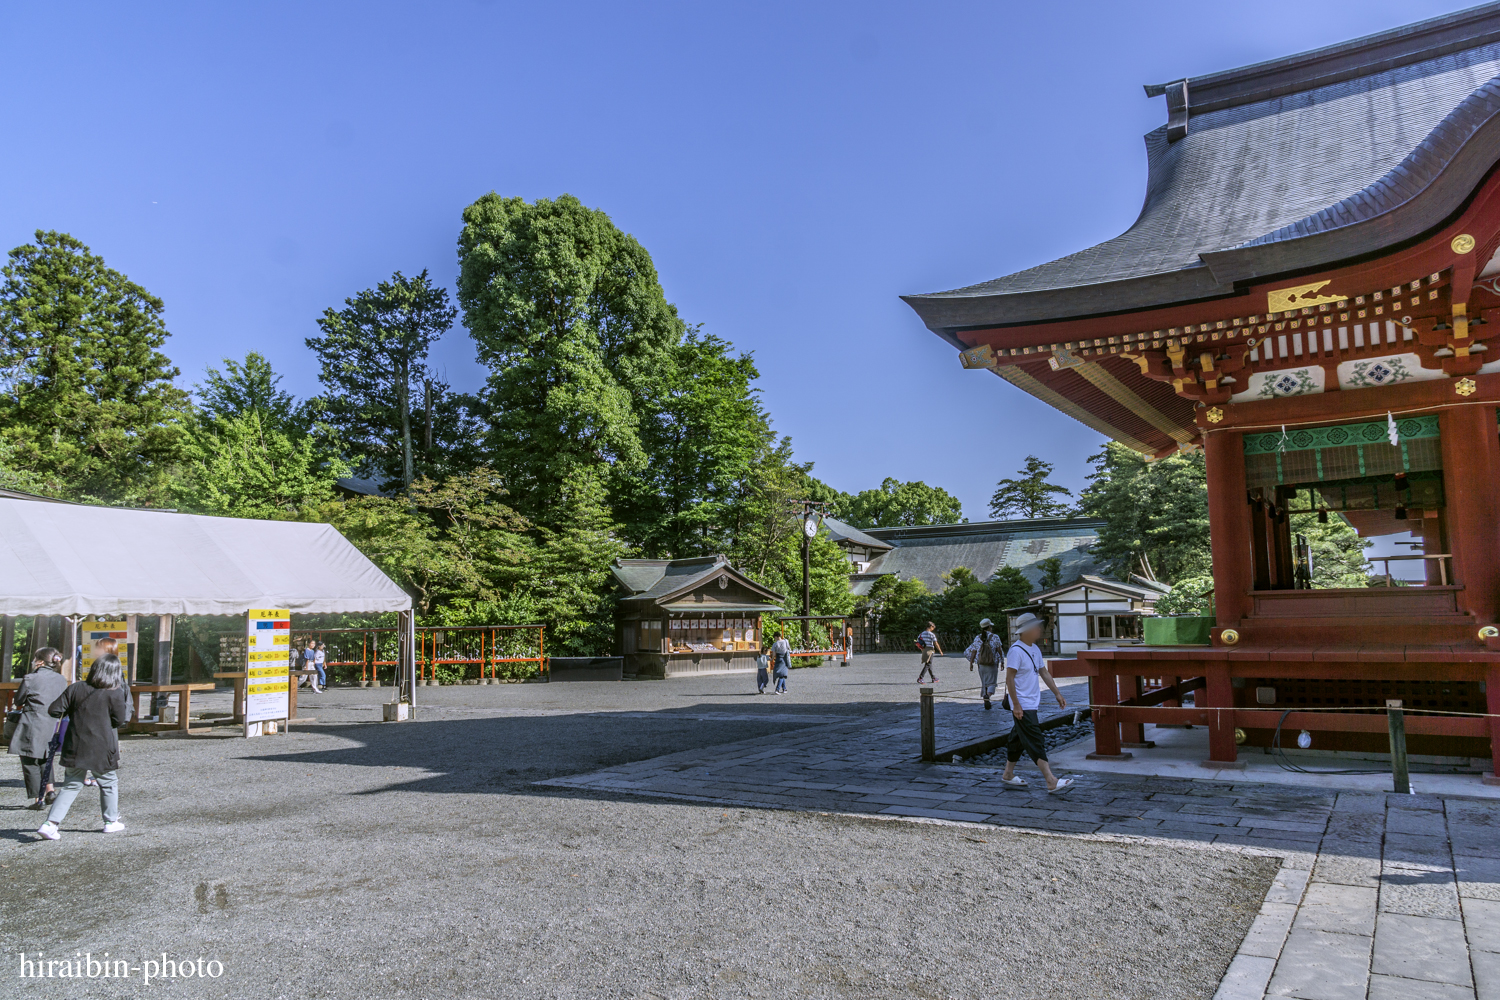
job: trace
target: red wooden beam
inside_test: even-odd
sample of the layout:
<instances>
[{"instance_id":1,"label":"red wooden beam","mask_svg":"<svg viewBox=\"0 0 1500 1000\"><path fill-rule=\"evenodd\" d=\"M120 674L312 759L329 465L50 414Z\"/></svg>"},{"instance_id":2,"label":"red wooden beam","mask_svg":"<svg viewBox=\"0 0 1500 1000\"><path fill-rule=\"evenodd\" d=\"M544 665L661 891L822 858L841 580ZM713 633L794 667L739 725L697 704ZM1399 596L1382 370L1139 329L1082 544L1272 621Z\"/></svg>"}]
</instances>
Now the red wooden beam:
<instances>
[{"instance_id":1,"label":"red wooden beam","mask_svg":"<svg viewBox=\"0 0 1500 1000\"><path fill-rule=\"evenodd\" d=\"M1096 721L1110 724L1133 723L1212 725L1219 718L1227 717L1226 725L1249 729L1274 729L1282 716L1282 712L1235 709L1217 710L1202 708L1095 706ZM1373 714L1305 712L1291 711L1282 724L1283 729L1331 732L1388 732L1388 723L1384 713ZM1407 732L1414 734L1488 738L1488 720L1481 717L1407 715L1405 719Z\"/></svg>"}]
</instances>

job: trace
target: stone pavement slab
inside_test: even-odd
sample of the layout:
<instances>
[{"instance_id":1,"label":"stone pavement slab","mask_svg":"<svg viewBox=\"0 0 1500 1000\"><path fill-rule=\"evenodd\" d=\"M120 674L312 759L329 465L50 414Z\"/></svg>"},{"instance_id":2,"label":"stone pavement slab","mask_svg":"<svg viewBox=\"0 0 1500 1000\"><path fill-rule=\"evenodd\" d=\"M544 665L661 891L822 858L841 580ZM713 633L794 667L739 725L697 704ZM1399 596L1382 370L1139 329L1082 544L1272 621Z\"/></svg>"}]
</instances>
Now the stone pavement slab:
<instances>
[{"instance_id":1,"label":"stone pavement slab","mask_svg":"<svg viewBox=\"0 0 1500 1000\"><path fill-rule=\"evenodd\" d=\"M1471 986L1473 981L1462 921L1381 912L1377 921L1374 953L1370 967L1372 973L1412 979Z\"/></svg>"},{"instance_id":2,"label":"stone pavement slab","mask_svg":"<svg viewBox=\"0 0 1500 1000\"><path fill-rule=\"evenodd\" d=\"M1368 986L1371 940L1368 936L1333 933L1315 930L1294 930L1287 937L1268 989L1268 995L1304 998L1308 1000L1365 1000Z\"/></svg>"}]
</instances>

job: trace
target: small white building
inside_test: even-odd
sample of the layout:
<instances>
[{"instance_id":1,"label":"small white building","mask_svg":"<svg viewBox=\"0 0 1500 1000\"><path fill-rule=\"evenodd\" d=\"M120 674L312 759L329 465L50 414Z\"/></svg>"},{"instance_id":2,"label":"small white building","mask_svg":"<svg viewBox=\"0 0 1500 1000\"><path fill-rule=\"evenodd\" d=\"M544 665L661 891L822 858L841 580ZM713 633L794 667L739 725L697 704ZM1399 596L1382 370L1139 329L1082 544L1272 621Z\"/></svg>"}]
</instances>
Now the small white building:
<instances>
[{"instance_id":1,"label":"small white building","mask_svg":"<svg viewBox=\"0 0 1500 1000\"><path fill-rule=\"evenodd\" d=\"M1155 602L1171 588L1132 574L1131 582L1121 582L1094 575L1083 575L1070 583L1033 595L1029 605L1007 610L1010 621L1010 635L1015 635L1014 620L1028 610L1048 621L1042 644L1044 652L1053 656L1075 656L1084 649L1141 643L1141 617L1153 611Z\"/></svg>"}]
</instances>

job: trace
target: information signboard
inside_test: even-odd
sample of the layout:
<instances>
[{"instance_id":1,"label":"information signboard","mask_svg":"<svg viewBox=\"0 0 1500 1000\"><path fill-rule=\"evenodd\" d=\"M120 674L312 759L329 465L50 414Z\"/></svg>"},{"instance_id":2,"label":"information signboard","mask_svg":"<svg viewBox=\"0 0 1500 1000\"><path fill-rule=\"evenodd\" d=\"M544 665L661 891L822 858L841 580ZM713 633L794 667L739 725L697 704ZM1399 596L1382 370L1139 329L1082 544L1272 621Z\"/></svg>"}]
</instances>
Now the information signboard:
<instances>
[{"instance_id":1,"label":"information signboard","mask_svg":"<svg viewBox=\"0 0 1500 1000\"><path fill-rule=\"evenodd\" d=\"M289 717L290 663L290 611L283 609L250 609L247 618L247 665L245 719L247 727L268 720L283 720Z\"/></svg>"},{"instance_id":2,"label":"information signboard","mask_svg":"<svg viewBox=\"0 0 1500 1000\"><path fill-rule=\"evenodd\" d=\"M84 680L95 658L93 648L94 641L104 638L114 638L117 642L117 656L121 662L123 677L132 677L129 655L132 646L136 641L134 615L127 618L110 620L100 619L86 619L80 622L78 640L80 648L78 680Z\"/></svg>"}]
</instances>

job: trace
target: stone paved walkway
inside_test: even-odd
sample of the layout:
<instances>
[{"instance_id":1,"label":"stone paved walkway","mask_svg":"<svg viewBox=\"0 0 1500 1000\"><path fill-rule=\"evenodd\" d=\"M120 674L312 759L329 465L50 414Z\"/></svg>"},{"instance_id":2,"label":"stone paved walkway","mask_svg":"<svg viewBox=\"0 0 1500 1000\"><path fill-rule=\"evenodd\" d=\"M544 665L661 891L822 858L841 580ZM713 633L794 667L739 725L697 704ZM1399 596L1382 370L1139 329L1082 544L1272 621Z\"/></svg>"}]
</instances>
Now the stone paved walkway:
<instances>
[{"instance_id":1,"label":"stone paved walkway","mask_svg":"<svg viewBox=\"0 0 1500 1000\"><path fill-rule=\"evenodd\" d=\"M1196 842L1212 849L1256 850L1283 858L1283 870L1222 982L1217 1000L1287 996L1313 1000L1423 1000L1427 998L1500 1000L1500 801L1305 790L1250 782L1076 773L1073 792L1050 796L1035 769L1022 765L1032 785L1022 791L1001 786L998 769L918 761L918 721L915 705L854 720L668 756L542 783L567 788L764 807L990 824L1068 834L1144 837ZM936 709L939 748L982 737L1007 726L1004 712L981 713L971 704L940 702Z\"/></svg>"}]
</instances>

